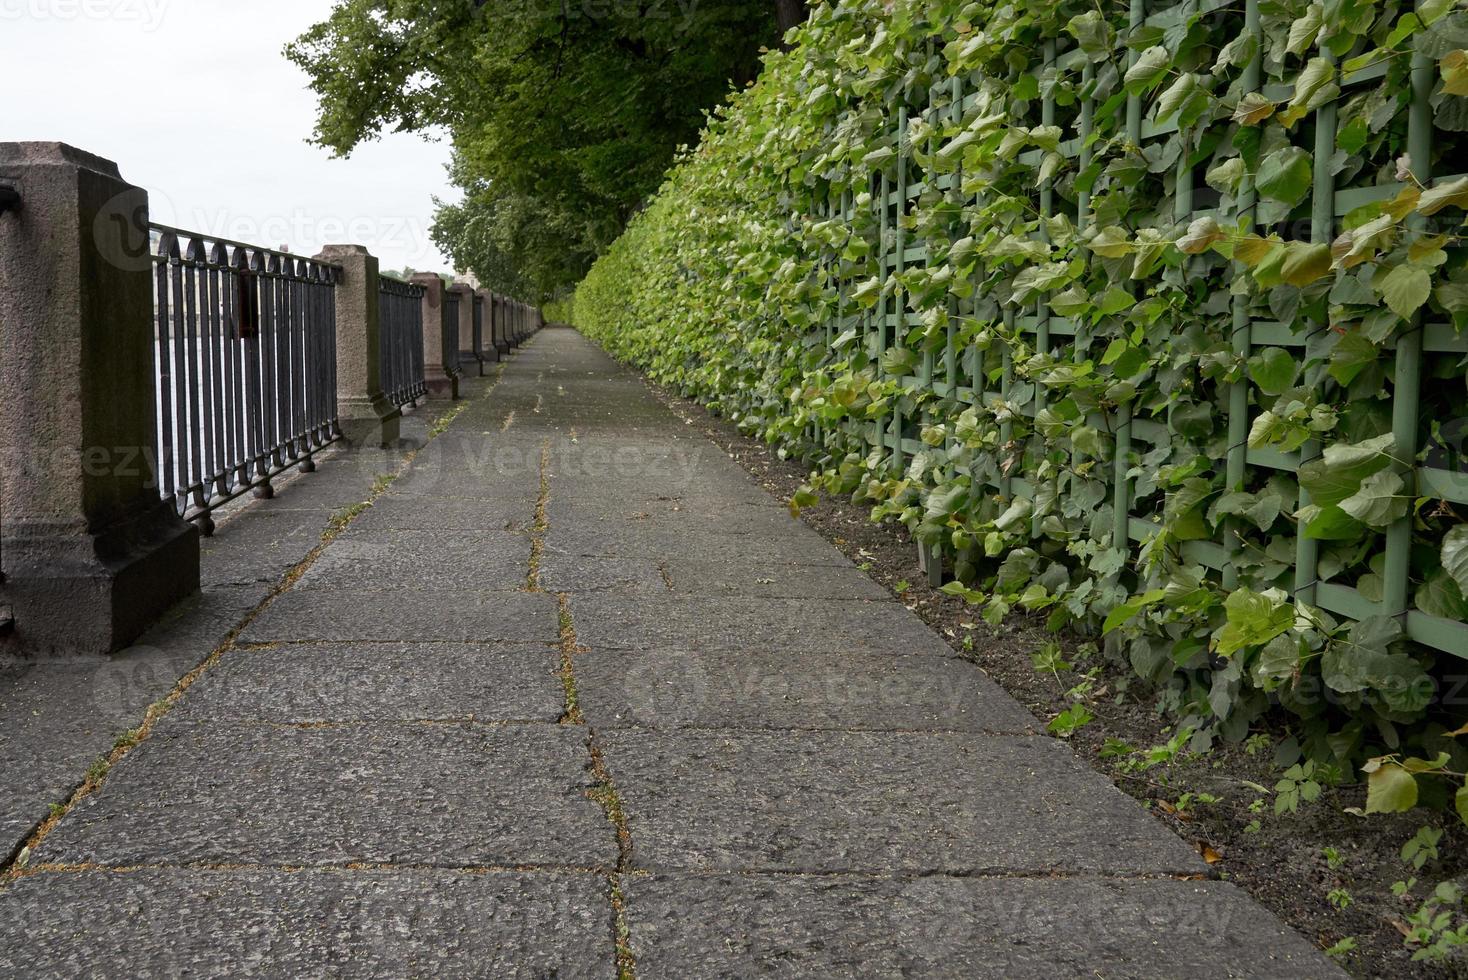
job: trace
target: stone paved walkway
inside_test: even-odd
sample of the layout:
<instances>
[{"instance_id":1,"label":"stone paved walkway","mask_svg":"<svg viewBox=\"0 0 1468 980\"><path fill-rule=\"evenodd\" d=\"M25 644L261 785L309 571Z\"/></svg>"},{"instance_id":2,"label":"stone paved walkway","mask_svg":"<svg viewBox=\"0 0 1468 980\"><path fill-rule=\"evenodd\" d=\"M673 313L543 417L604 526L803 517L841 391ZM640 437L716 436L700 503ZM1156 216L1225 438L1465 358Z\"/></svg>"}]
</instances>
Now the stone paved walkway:
<instances>
[{"instance_id":1,"label":"stone paved walkway","mask_svg":"<svg viewBox=\"0 0 1468 980\"><path fill-rule=\"evenodd\" d=\"M494 977L976 977L1338 976L1333 966L1234 887L1212 880L1193 850L1053 739L1016 703L654 399L636 378L568 329L550 329L514 358L497 385L415 455L392 485L258 607L259 568L237 582L216 562L210 624L233 618L238 633L159 711L101 781L37 836L0 891L0 975L472 975ZM231 525L251 561L280 544L285 494ZM43 818L12 771L0 809L13 831ZM213 646L183 629L161 663L193 667ZM25 691L0 692L14 720Z\"/></svg>"}]
</instances>

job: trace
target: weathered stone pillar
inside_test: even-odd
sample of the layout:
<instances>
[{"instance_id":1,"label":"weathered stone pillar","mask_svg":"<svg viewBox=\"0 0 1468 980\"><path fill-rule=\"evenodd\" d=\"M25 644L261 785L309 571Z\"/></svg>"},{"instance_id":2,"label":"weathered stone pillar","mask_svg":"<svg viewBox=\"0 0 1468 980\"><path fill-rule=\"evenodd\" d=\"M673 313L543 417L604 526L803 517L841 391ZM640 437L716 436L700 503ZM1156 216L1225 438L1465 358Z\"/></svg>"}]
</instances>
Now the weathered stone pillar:
<instances>
[{"instance_id":1,"label":"weathered stone pillar","mask_svg":"<svg viewBox=\"0 0 1468 980\"><path fill-rule=\"evenodd\" d=\"M480 289L479 295L483 310L482 339L483 352L486 357L497 361L501 360L507 351L502 350L499 341L499 325L494 304L494 295L492 291L485 289Z\"/></svg>"},{"instance_id":2,"label":"weathered stone pillar","mask_svg":"<svg viewBox=\"0 0 1468 980\"><path fill-rule=\"evenodd\" d=\"M459 362L461 375L470 373L482 376L484 373L482 364L475 353L473 335L475 290L465 284L456 284L454 288L461 291L459 310L460 315L459 334Z\"/></svg>"},{"instance_id":3,"label":"weathered stone pillar","mask_svg":"<svg viewBox=\"0 0 1468 980\"><path fill-rule=\"evenodd\" d=\"M457 322L449 322L449 309L446 300L447 291L442 277L431 273L418 273L411 278L411 282L424 287L423 305L424 357L425 381L430 398L458 399L458 361L457 340L459 326Z\"/></svg>"},{"instance_id":4,"label":"weathered stone pillar","mask_svg":"<svg viewBox=\"0 0 1468 980\"><path fill-rule=\"evenodd\" d=\"M122 180L116 164L60 143L0 143L0 180L14 187L18 200L0 214L0 567L5 575L0 597L14 626L0 646L26 657L108 653L127 646L176 601L199 589L199 533L161 499L156 468L155 341L147 194Z\"/></svg>"},{"instance_id":5,"label":"weathered stone pillar","mask_svg":"<svg viewBox=\"0 0 1468 980\"><path fill-rule=\"evenodd\" d=\"M495 346L502 355L509 356L512 346L509 342L509 317L505 303L505 298L497 293L489 293L495 300Z\"/></svg>"},{"instance_id":6,"label":"weathered stone pillar","mask_svg":"<svg viewBox=\"0 0 1468 980\"><path fill-rule=\"evenodd\" d=\"M348 442L356 446L393 446L399 439L401 410L385 397L381 384L380 272L378 260L361 245L329 245L315 258L340 266L344 272L336 291L336 340L338 409L341 429Z\"/></svg>"}]
</instances>

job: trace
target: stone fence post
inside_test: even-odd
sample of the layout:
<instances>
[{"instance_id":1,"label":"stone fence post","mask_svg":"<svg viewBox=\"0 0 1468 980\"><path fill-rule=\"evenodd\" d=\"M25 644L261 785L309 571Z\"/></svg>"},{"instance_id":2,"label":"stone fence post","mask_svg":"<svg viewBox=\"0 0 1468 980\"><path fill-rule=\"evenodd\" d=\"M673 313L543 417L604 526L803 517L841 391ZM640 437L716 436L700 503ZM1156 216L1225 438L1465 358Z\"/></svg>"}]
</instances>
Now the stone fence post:
<instances>
[{"instance_id":1,"label":"stone fence post","mask_svg":"<svg viewBox=\"0 0 1468 980\"><path fill-rule=\"evenodd\" d=\"M506 351L501 349L499 338L500 327L495 308L493 292L487 289L480 289L479 294L483 310L483 332L482 337L484 350L487 355L491 355L495 361L501 361Z\"/></svg>"},{"instance_id":2,"label":"stone fence post","mask_svg":"<svg viewBox=\"0 0 1468 980\"><path fill-rule=\"evenodd\" d=\"M457 342L459 323L449 321L449 307L446 299L448 291L442 278L434 273L418 273L411 277L411 282L424 287L422 314L425 382L431 398L458 399L458 357Z\"/></svg>"},{"instance_id":3,"label":"stone fence post","mask_svg":"<svg viewBox=\"0 0 1468 980\"><path fill-rule=\"evenodd\" d=\"M474 350L473 333L475 291L466 284L456 283L452 288L460 293L458 341L458 362L461 376L470 373L482 376L483 370Z\"/></svg>"},{"instance_id":4,"label":"stone fence post","mask_svg":"<svg viewBox=\"0 0 1468 980\"><path fill-rule=\"evenodd\" d=\"M0 567L5 575L0 597L14 623L0 648L27 657L109 653L129 645L172 605L199 588L199 532L161 498L157 469L155 334L147 192L124 182L115 164L62 143L0 143L0 180L16 191L0 217Z\"/></svg>"},{"instance_id":5,"label":"stone fence post","mask_svg":"<svg viewBox=\"0 0 1468 980\"><path fill-rule=\"evenodd\" d=\"M336 342L338 410L341 429L346 440L354 446L392 446L399 440L401 411L385 395L382 389L381 364L380 276L379 261L361 245L328 245L314 258L342 267L342 277L336 289Z\"/></svg>"}]
</instances>

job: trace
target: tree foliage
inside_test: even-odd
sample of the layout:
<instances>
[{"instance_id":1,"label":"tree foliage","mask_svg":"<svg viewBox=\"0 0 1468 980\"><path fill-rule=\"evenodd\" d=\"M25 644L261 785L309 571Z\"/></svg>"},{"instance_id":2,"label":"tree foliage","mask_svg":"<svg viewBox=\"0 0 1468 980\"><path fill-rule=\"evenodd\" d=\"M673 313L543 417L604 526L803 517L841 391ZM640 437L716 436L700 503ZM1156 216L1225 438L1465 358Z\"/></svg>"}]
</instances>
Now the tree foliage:
<instances>
[{"instance_id":1,"label":"tree foliage","mask_svg":"<svg viewBox=\"0 0 1468 980\"><path fill-rule=\"evenodd\" d=\"M1412 494L1413 465L1460 471L1464 458L1445 422L1466 416L1463 330L1468 327L1468 252L1462 235L1468 180L1457 178L1468 120L1468 15L1446 0L1406 7L1367 0L1287 0L1263 5L1258 34L1245 30L1243 5L1183 3L1157 22L1133 27L1123 1L835 0L816 7L793 52L770 54L762 80L718 114L646 211L595 265L574 300L576 323L610 349L816 466L815 485L871 505L874 518L901 520L953 568L950 591L981 604L991 621L1021 609L1046 616L1052 627L1104 634L1104 652L1155 688L1160 706L1201 737L1242 738L1268 712L1289 719L1305 752L1335 770L1402 782L1402 770L1440 800L1468 768L1456 657L1407 639L1403 617L1372 614L1385 599L1388 530L1412 534L1410 612L1454 628L1468 621L1468 527L1456 506ZM1394 351L1427 321L1438 352L1424 358L1422 396L1395 377ZM1403 450L1394 439L1394 399L1414 411L1424 445ZM1312 199L1322 178L1341 213L1336 228L1311 227ZM1348 588L1361 618L1337 615L1311 600L1317 590ZM905 166L913 200L883 217L882 196ZM1432 159L1410 159L1408 130L1431 125ZM1429 112L1410 124L1414 50ZM1252 347L1236 348L1239 316L1256 331ZM1245 452L1244 478L1231 478L1223 461ZM1294 578L1302 555L1314 556L1308 582ZM1066 56L1042 64L1048 41Z\"/></svg>"},{"instance_id":2,"label":"tree foliage","mask_svg":"<svg viewBox=\"0 0 1468 980\"><path fill-rule=\"evenodd\" d=\"M453 180L467 195L462 204L441 204L434 241L493 288L522 295L544 295L575 282L660 182L678 147L695 138L707 110L754 75L760 48L778 41L775 4L735 0L431 0L339 0L332 14L286 48L288 56L308 72L321 106L314 139L343 156L384 131L447 132L454 145Z\"/></svg>"}]
</instances>

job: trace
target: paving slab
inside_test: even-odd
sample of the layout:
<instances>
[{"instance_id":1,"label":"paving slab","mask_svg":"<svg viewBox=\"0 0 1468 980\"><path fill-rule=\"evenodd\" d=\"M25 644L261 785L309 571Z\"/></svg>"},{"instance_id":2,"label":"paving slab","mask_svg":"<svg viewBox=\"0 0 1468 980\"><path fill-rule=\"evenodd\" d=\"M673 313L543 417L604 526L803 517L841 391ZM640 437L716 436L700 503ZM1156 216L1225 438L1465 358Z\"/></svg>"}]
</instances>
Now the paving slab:
<instances>
[{"instance_id":1,"label":"paving slab","mask_svg":"<svg viewBox=\"0 0 1468 980\"><path fill-rule=\"evenodd\" d=\"M26 877L0 893L0 975L31 978L122 977L457 976L495 978L610 980L616 975L606 878L588 874L406 870L389 872L148 870L132 872L47 873Z\"/></svg>"},{"instance_id":2,"label":"paving slab","mask_svg":"<svg viewBox=\"0 0 1468 980\"><path fill-rule=\"evenodd\" d=\"M1206 875L1207 868L1195 852L1103 777L1078 762L1068 748L1051 739L1016 736L853 732L651 731L614 728L597 736L629 821L635 868L651 870L711 870L1029 874L1080 873Z\"/></svg>"},{"instance_id":3,"label":"paving slab","mask_svg":"<svg viewBox=\"0 0 1468 980\"><path fill-rule=\"evenodd\" d=\"M278 723L450 720L557 722L564 712L564 692L558 672L561 667L559 649L546 645L487 645L432 643L367 644L325 643L231 650L190 688L168 720L268 721Z\"/></svg>"},{"instance_id":4,"label":"paving slab","mask_svg":"<svg viewBox=\"0 0 1468 980\"><path fill-rule=\"evenodd\" d=\"M639 492L615 497L572 496L555 492L559 489L553 479L547 509L548 522L552 528L586 525L633 526L659 533L678 532L702 535L762 535L768 537L805 537L824 542L815 532L791 516L788 509L769 500L770 507L734 501L721 508L694 505L684 498L648 497Z\"/></svg>"},{"instance_id":5,"label":"paving slab","mask_svg":"<svg viewBox=\"0 0 1468 980\"><path fill-rule=\"evenodd\" d=\"M333 511L323 508L270 511L259 509L239 516L219 525L214 535L201 539L201 583L204 587L276 582L322 543L322 534L331 522Z\"/></svg>"},{"instance_id":6,"label":"paving slab","mask_svg":"<svg viewBox=\"0 0 1468 980\"><path fill-rule=\"evenodd\" d=\"M591 592L576 598L571 607L579 642L595 651L625 649L653 650L679 648L701 651L753 649L799 655L814 652L852 652L897 655L915 654L956 657L952 648L902 605L893 600L876 601L825 599L748 598L725 596L630 597Z\"/></svg>"},{"instance_id":7,"label":"paving slab","mask_svg":"<svg viewBox=\"0 0 1468 980\"><path fill-rule=\"evenodd\" d=\"M249 505L253 513L280 513L299 510L332 512L359 502L370 496L375 482L384 475L396 473L400 470L406 457L406 450L342 450L319 460L315 471L310 473L289 471L289 479L273 479L274 497L264 500L252 499Z\"/></svg>"},{"instance_id":8,"label":"paving slab","mask_svg":"<svg viewBox=\"0 0 1468 980\"><path fill-rule=\"evenodd\" d=\"M88 768L111 749L117 737L141 724L148 706L172 691L179 679L225 640L231 629L264 594L254 588L214 588L185 600L128 649L107 658L78 658L57 661L0 663L0 859L18 849L54 803L64 802L81 783Z\"/></svg>"},{"instance_id":9,"label":"paving slab","mask_svg":"<svg viewBox=\"0 0 1468 980\"><path fill-rule=\"evenodd\" d=\"M390 530L439 530L465 532L477 532L489 530L522 531L532 525L535 514L537 490L529 490L518 496L508 494L495 496L489 499L465 498L441 498L426 500L420 495L399 494L390 491L377 499L373 506L358 515L351 523L348 531L359 532Z\"/></svg>"},{"instance_id":10,"label":"paving slab","mask_svg":"<svg viewBox=\"0 0 1468 980\"><path fill-rule=\"evenodd\" d=\"M885 879L813 876L655 874L629 877L622 883L639 980L700 980L704 978L753 977L822 980L829 977L1042 980L1064 977L1152 980L1159 977L1342 980L1347 975L1233 886L1219 882L937 877Z\"/></svg>"},{"instance_id":11,"label":"paving slab","mask_svg":"<svg viewBox=\"0 0 1468 980\"><path fill-rule=\"evenodd\" d=\"M698 524L722 524L732 532L765 528L778 531L790 528L793 522L787 506L747 482L742 488L721 485L696 495L666 493L661 488L643 487L620 496L588 493L557 493L557 484L553 481L547 511L553 527L558 521L593 520L642 520L675 528Z\"/></svg>"},{"instance_id":12,"label":"paving slab","mask_svg":"<svg viewBox=\"0 0 1468 980\"><path fill-rule=\"evenodd\" d=\"M450 867L609 867L618 856L614 834L600 807L585 795L592 784L585 731L570 726L382 724L303 728L216 723L162 727L114 768L100 791L82 800L42 843L35 862L121 866L161 864L259 864L277 866L404 864Z\"/></svg>"},{"instance_id":13,"label":"paving slab","mask_svg":"<svg viewBox=\"0 0 1468 980\"><path fill-rule=\"evenodd\" d=\"M397 590L374 592L358 590L295 589L278 596L239 636L242 643L282 643L342 640L393 642L420 641L551 643L559 640L560 632L557 600L553 595L510 592ZM464 582L464 589L473 589L476 583Z\"/></svg>"},{"instance_id":14,"label":"paving slab","mask_svg":"<svg viewBox=\"0 0 1468 980\"><path fill-rule=\"evenodd\" d=\"M574 662L579 707L593 727L824 729L887 731L955 731L1021 733L1042 731L1044 727L973 664L954 659L846 653L775 654L750 650L695 653L684 651L620 651L578 654Z\"/></svg>"},{"instance_id":15,"label":"paving slab","mask_svg":"<svg viewBox=\"0 0 1468 980\"><path fill-rule=\"evenodd\" d=\"M892 596L863 573L850 566L787 565L779 562L715 561L676 559L593 557L571 555L548 549L540 560L540 585L550 592L612 592L626 594L709 596L792 598L796 597L883 600Z\"/></svg>"},{"instance_id":16,"label":"paving slab","mask_svg":"<svg viewBox=\"0 0 1468 980\"><path fill-rule=\"evenodd\" d=\"M827 542L807 538L797 532L787 535L666 528L662 529L632 522L569 523L552 521L545 537L545 551L569 557L620 557L674 560L695 558L713 561L766 564L787 569L809 566L851 567L848 559Z\"/></svg>"},{"instance_id":17,"label":"paving slab","mask_svg":"<svg viewBox=\"0 0 1468 980\"><path fill-rule=\"evenodd\" d=\"M400 589L439 590L512 590L525 587L531 553L531 539L527 534L487 530L468 533L442 530L426 531L363 530L350 528L330 544L297 581L300 588L354 589L386 591Z\"/></svg>"}]
</instances>

